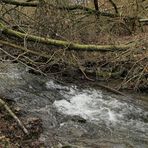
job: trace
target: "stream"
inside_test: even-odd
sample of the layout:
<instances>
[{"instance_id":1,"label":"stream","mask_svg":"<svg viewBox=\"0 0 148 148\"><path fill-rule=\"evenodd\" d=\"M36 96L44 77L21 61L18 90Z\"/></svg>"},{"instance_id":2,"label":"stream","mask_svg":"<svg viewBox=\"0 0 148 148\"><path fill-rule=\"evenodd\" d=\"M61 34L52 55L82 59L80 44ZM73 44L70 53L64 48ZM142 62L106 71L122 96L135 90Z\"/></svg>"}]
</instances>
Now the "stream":
<instances>
[{"instance_id":1,"label":"stream","mask_svg":"<svg viewBox=\"0 0 148 148\"><path fill-rule=\"evenodd\" d=\"M81 87L74 84L66 85L61 84L49 78L44 76L36 75L29 73L29 69L22 65L17 63L13 64L9 63L0 63L0 89L1 95L7 98L16 102L16 106L18 106L23 110L24 114L33 117L37 117L41 119L43 127L43 132L40 136L40 141L42 141L46 144L47 148L55 145L60 148L60 142L64 145L70 145L75 148L79 147L84 148L148 148L148 107L142 104L148 104L148 102L142 103L134 103L132 98L128 98L118 95L112 94L103 90L88 87L84 87L82 82Z\"/></svg>"}]
</instances>

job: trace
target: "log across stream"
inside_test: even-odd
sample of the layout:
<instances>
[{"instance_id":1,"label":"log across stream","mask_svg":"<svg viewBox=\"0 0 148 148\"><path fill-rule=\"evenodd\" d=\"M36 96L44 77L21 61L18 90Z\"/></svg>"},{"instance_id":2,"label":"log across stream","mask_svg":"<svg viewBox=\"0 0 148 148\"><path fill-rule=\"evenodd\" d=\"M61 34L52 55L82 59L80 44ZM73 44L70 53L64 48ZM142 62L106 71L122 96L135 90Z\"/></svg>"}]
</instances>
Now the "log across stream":
<instances>
[{"instance_id":1,"label":"log across stream","mask_svg":"<svg viewBox=\"0 0 148 148\"><path fill-rule=\"evenodd\" d=\"M18 106L29 116L39 117L42 121L43 127L43 131L40 136L40 140L44 142L47 147L52 147L54 142L56 144L61 143L65 145L79 147L100 147L129 148L133 147L136 148L148 148L148 110L143 106L138 104L132 103L133 100L129 102L122 96L109 93L102 90L91 88L83 88L83 83L81 88L75 85L63 85L56 82L44 76L34 75L28 72L28 68L25 67L19 64L1 63L0 66L0 90L1 94L10 100L15 101L17 106ZM51 141L51 136L53 137L52 142Z\"/></svg>"}]
</instances>

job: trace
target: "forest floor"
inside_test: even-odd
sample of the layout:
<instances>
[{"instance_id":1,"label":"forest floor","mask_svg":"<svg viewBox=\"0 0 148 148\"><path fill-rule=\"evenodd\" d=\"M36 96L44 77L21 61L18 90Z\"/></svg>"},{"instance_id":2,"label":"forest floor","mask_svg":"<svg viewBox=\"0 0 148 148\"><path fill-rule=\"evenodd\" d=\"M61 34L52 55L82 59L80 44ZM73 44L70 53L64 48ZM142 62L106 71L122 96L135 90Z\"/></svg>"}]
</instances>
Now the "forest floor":
<instances>
[{"instance_id":1,"label":"forest floor","mask_svg":"<svg viewBox=\"0 0 148 148\"><path fill-rule=\"evenodd\" d=\"M31 117L26 115L17 107L12 103L12 102L8 101L7 102L10 106L14 112L27 128L30 134L29 135L29 136L23 133L22 129L20 128L16 122L10 115L2 106L0 109L0 130L0 148L42 148L44 144L39 140L39 136L42 132L42 124L40 119Z\"/></svg>"}]
</instances>

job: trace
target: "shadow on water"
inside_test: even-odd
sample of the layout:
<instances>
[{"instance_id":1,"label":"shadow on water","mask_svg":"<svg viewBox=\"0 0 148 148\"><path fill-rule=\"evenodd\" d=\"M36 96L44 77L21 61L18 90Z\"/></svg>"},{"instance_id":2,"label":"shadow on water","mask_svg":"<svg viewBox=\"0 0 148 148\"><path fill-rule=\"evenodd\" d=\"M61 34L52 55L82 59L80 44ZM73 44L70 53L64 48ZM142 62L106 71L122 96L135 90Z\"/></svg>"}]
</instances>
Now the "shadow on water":
<instances>
[{"instance_id":1,"label":"shadow on water","mask_svg":"<svg viewBox=\"0 0 148 148\"><path fill-rule=\"evenodd\" d=\"M78 146L85 147L92 147L125 148L131 147L138 148L148 148L148 110L146 110L144 106L132 104L122 100L120 100L121 96L117 95L112 95L102 90L94 89L95 88L83 89L78 87L74 85L65 86L57 83L52 80L42 76L36 76L32 74L28 73L28 69L18 64L2 63L0 69L0 90L2 95L9 99L14 100L19 107L29 116L29 115L41 118L43 123L43 128L44 130L40 137L40 140L45 142L48 148L59 143L61 143L78 147Z\"/></svg>"}]
</instances>

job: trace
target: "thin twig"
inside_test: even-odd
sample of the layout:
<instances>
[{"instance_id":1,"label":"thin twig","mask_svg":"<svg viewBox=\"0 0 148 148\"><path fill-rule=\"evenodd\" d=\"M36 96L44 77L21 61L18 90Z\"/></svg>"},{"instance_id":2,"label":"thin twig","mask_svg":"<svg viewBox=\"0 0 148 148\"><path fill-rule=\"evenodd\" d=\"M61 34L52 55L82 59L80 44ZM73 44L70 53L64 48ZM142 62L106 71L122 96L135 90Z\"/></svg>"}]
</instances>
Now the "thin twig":
<instances>
[{"instance_id":1,"label":"thin twig","mask_svg":"<svg viewBox=\"0 0 148 148\"><path fill-rule=\"evenodd\" d=\"M87 80L92 81L96 81L92 79L87 76L83 69L78 60L75 56L76 55L72 54L73 57L75 61L76 61L79 68Z\"/></svg>"},{"instance_id":2,"label":"thin twig","mask_svg":"<svg viewBox=\"0 0 148 148\"><path fill-rule=\"evenodd\" d=\"M28 65L24 62L18 59L14 56L4 50L5 49L0 48L0 50L6 54L7 55L14 59L17 59L15 60L29 68L30 69L34 70L34 71L38 72L43 75L45 76L47 75L40 70L41 69L36 69L31 66Z\"/></svg>"}]
</instances>

